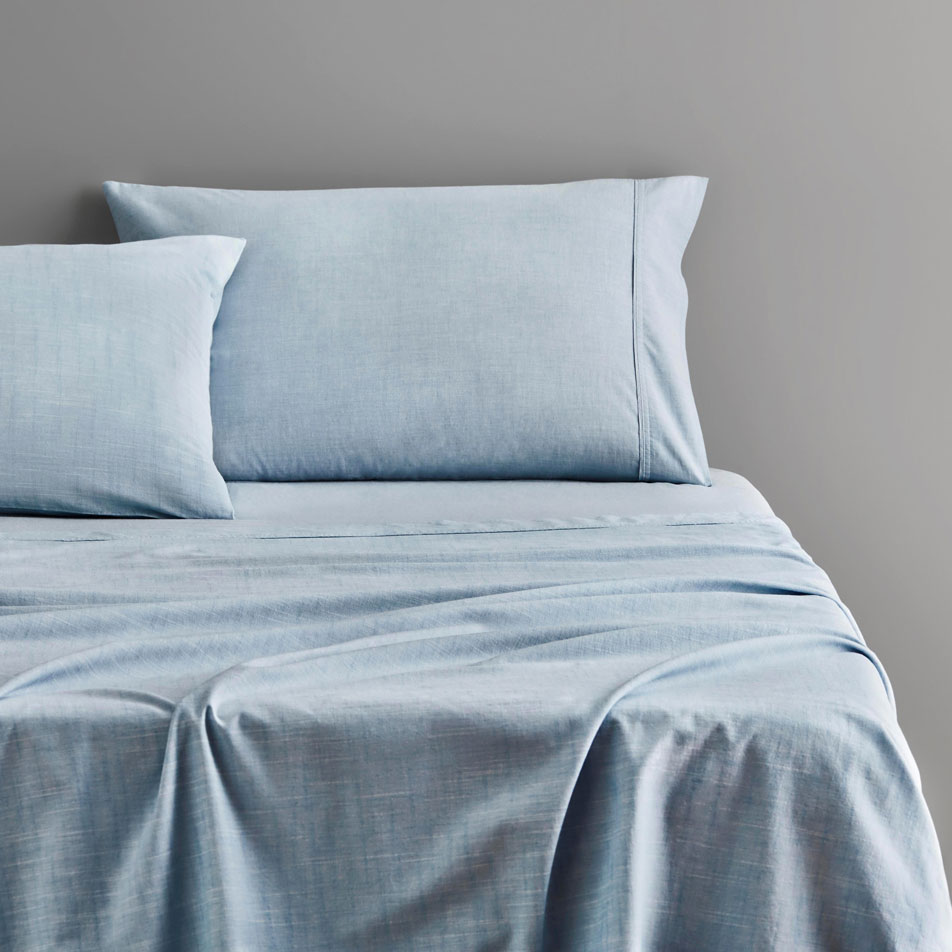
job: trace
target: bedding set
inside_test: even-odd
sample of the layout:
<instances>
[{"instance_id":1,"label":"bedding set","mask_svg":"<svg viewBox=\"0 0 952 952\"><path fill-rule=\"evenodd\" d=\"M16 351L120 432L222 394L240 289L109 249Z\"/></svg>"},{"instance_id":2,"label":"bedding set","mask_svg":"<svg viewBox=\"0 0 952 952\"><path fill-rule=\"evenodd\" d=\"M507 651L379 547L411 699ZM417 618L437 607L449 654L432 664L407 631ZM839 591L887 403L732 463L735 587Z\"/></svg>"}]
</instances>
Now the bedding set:
<instances>
[{"instance_id":1,"label":"bedding set","mask_svg":"<svg viewBox=\"0 0 952 952\"><path fill-rule=\"evenodd\" d=\"M687 298L679 267L707 182L682 177L509 187L250 192L106 184L120 245L0 247L0 846L0 949L32 950L482 950L725 952L739 950L950 950L952 910L934 830L884 673L831 584L746 480L708 467L683 348Z\"/></svg>"}]
</instances>

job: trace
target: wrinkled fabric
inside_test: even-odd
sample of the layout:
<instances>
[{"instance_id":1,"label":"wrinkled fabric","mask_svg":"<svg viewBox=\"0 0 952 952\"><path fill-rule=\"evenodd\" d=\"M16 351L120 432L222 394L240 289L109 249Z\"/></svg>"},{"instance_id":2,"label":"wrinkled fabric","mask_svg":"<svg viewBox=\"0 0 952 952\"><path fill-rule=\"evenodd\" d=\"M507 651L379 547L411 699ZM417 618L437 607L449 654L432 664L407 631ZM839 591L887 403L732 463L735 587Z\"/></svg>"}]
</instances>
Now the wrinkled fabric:
<instances>
[{"instance_id":1,"label":"wrinkled fabric","mask_svg":"<svg viewBox=\"0 0 952 952\"><path fill-rule=\"evenodd\" d=\"M9 952L58 949L189 950L482 950L733 952L740 950L941 950L952 946L952 917L936 839L884 674L828 581L775 518L646 517L325 529L244 523L24 522L0 530L0 947Z\"/></svg>"}]
</instances>

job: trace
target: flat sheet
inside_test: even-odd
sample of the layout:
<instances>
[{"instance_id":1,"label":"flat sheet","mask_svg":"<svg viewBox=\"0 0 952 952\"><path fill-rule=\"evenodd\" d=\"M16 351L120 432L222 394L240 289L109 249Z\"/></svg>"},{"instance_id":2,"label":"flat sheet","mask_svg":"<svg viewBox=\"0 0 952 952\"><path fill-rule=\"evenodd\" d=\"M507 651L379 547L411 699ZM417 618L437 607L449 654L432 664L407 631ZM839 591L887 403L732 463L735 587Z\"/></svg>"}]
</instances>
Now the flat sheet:
<instances>
[{"instance_id":1,"label":"flat sheet","mask_svg":"<svg viewBox=\"0 0 952 952\"><path fill-rule=\"evenodd\" d=\"M952 917L936 839L883 673L827 579L772 516L692 514L323 528L299 523L0 519L0 948L8 952L60 949L453 952L465 950L732 952L739 950L945 950L952 947Z\"/></svg>"},{"instance_id":2,"label":"flat sheet","mask_svg":"<svg viewBox=\"0 0 952 952\"><path fill-rule=\"evenodd\" d=\"M663 483L563 481L553 480L308 482L290 483L231 482L228 486L238 519L291 521L327 525L387 523L395 520L414 522L449 521L487 521L499 519L540 519L613 515L680 514L687 512L771 515L769 505L751 483L736 473L712 469L712 487Z\"/></svg>"}]
</instances>

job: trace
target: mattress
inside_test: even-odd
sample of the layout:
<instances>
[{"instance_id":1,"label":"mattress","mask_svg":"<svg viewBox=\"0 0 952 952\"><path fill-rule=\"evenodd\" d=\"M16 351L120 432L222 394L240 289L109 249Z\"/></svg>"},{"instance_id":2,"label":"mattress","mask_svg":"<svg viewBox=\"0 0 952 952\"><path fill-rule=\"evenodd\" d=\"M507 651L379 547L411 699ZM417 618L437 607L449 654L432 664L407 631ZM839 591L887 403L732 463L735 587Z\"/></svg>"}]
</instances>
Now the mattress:
<instances>
[{"instance_id":1,"label":"mattress","mask_svg":"<svg viewBox=\"0 0 952 952\"><path fill-rule=\"evenodd\" d=\"M717 472L713 488L542 483L232 486L239 519L202 521L0 517L0 948L16 952L62 949L317 952L541 950L545 952L734 952L738 949L908 951L952 948L952 912L935 833L896 714L888 678L828 580L746 480Z\"/></svg>"}]
</instances>

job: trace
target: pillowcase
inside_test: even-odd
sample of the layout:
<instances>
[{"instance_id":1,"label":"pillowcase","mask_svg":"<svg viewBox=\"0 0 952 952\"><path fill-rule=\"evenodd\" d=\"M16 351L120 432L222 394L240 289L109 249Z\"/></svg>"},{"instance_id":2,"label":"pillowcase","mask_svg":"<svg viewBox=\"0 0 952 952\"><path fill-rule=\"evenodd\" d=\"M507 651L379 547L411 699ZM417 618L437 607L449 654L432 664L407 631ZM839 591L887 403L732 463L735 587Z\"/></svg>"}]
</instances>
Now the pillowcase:
<instances>
[{"instance_id":1,"label":"pillowcase","mask_svg":"<svg viewBox=\"0 0 952 952\"><path fill-rule=\"evenodd\" d=\"M689 380L684 342L687 297L679 263L701 207L706 179L679 177L648 180L603 180L539 186L400 188L272 192L148 186L106 182L104 190L122 241L209 232L247 236L248 247L225 294L212 350L212 401L216 462L227 480L271 480L449 478L562 478L710 483L709 473Z\"/></svg>"},{"instance_id":2,"label":"pillowcase","mask_svg":"<svg viewBox=\"0 0 952 952\"><path fill-rule=\"evenodd\" d=\"M213 462L209 388L209 365L212 330L223 290L242 252L244 241L229 237L201 236L118 245L30 246L0 247L0 505L0 509L121 516L169 516L229 518L234 514L227 489Z\"/></svg>"}]
</instances>

